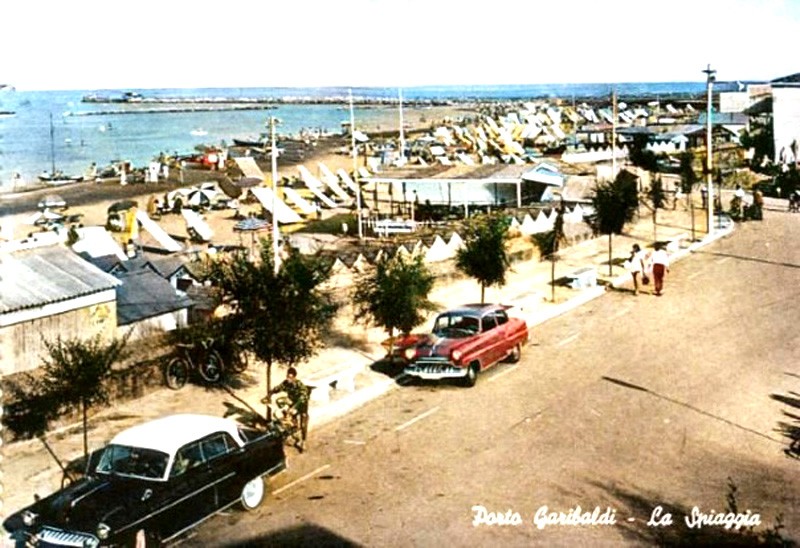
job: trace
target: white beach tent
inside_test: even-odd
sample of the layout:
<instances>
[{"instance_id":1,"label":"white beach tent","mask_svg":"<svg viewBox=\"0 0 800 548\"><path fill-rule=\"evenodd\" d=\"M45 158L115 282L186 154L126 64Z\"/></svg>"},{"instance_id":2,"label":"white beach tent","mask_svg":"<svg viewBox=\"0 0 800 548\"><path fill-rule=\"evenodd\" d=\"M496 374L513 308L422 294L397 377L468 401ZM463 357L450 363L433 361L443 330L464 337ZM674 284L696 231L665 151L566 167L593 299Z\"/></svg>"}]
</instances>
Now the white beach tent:
<instances>
[{"instance_id":1,"label":"white beach tent","mask_svg":"<svg viewBox=\"0 0 800 548\"><path fill-rule=\"evenodd\" d=\"M172 252L177 252L182 251L182 246L169 235L164 229L148 216L146 212L140 209L136 209L136 219L145 231L146 230L165 250Z\"/></svg>"},{"instance_id":2,"label":"white beach tent","mask_svg":"<svg viewBox=\"0 0 800 548\"><path fill-rule=\"evenodd\" d=\"M285 197L297 207L303 215L313 215L316 211L315 207L298 193L295 189L287 186L282 188Z\"/></svg>"},{"instance_id":3,"label":"white beach tent","mask_svg":"<svg viewBox=\"0 0 800 548\"><path fill-rule=\"evenodd\" d=\"M274 195L273 189L267 187L253 187L251 190L252 194L257 198L260 204L274 215L278 222L284 224L299 223L303 220L296 212L285 203ZM273 213L273 203L275 204L276 209Z\"/></svg>"}]
</instances>

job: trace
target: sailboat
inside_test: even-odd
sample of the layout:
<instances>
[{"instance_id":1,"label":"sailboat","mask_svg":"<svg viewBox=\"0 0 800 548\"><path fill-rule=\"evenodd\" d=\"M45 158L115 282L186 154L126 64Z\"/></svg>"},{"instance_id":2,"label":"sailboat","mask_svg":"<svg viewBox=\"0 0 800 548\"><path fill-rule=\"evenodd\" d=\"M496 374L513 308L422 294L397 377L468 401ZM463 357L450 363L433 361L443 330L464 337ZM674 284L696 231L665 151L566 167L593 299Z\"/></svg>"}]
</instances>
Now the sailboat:
<instances>
[{"instance_id":1,"label":"sailboat","mask_svg":"<svg viewBox=\"0 0 800 548\"><path fill-rule=\"evenodd\" d=\"M55 148L54 127L52 113L50 115L50 130L51 152L51 170L40 173L38 177L41 182L44 182L50 185L58 185L79 182L83 181L84 177L83 175L69 176L65 175L61 170L57 170L55 164Z\"/></svg>"}]
</instances>

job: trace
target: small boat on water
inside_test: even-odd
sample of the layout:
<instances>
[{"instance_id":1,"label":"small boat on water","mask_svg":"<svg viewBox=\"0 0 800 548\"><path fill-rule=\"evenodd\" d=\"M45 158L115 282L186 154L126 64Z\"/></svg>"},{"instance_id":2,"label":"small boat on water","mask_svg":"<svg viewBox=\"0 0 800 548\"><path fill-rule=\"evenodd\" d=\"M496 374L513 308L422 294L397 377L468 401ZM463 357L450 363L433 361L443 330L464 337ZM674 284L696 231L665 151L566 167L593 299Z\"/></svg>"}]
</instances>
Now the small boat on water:
<instances>
[{"instance_id":1,"label":"small boat on water","mask_svg":"<svg viewBox=\"0 0 800 548\"><path fill-rule=\"evenodd\" d=\"M190 133L193 136L206 136L209 132L201 128L191 130Z\"/></svg>"},{"instance_id":2,"label":"small boat on water","mask_svg":"<svg viewBox=\"0 0 800 548\"><path fill-rule=\"evenodd\" d=\"M84 175L73 175L75 176L66 175L63 171L56 169L55 160L55 150L54 129L52 113L50 115L50 129L51 151L51 171L46 170L39 174L38 177L39 181L46 183L49 185L59 185L80 182L84 180Z\"/></svg>"}]
</instances>

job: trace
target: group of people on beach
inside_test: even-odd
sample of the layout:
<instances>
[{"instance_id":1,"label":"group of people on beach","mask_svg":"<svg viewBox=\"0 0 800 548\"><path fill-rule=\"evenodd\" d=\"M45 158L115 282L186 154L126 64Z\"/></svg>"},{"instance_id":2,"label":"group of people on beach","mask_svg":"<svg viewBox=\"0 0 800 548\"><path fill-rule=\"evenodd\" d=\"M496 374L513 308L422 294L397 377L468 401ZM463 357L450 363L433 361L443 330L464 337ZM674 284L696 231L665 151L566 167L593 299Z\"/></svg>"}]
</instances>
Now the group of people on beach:
<instances>
[{"instance_id":1,"label":"group of people on beach","mask_svg":"<svg viewBox=\"0 0 800 548\"><path fill-rule=\"evenodd\" d=\"M662 242L657 242L652 253L648 254L637 244L633 244L629 258L625 261L624 266L631 274L634 287L634 295L638 295L640 283L643 285L648 285L652 276L654 288L654 293L657 297L662 295L665 274L669 272L669 256Z\"/></svg>"}]
</instances>

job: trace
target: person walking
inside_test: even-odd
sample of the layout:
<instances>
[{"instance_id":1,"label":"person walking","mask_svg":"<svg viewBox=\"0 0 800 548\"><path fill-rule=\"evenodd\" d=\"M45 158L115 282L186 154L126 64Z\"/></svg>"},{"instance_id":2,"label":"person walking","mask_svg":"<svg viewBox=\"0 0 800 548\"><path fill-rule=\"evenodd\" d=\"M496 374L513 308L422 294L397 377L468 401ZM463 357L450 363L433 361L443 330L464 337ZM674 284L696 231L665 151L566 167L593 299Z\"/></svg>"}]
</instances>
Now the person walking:
<instances>
[{"instance_id":1,"label":"person walking","mask_svg":"<svg viewBox=\"0 0 800 548\"><path fill-rule=\"evenodd\" d=\"M655 244L655 249L651 256L650 261L652 267L655 295L660 296L662 295L663 285L665 274L669 272L669 258L668 254L664 248L663 244L659 242Z\"/></svg>"},{"instance_id":2,"label":"person walking","mask_svg":"<svg viewBox=\"0 0 800 548\"><path fill-rule=\"evenodd\" d=\"M274 393L285 392L288 399L288 408L285 412L290 416L294 427L300 439L296 439L295 446L300 452L303 452L307 433L308 423L308 412L310 388L297 378L297 371L294 367L290 367L287 371L286 379L268 391L268 396L262 399L262 403L266 403Z\"/></svg>"},{"instance_id":3,"label":"person walking","mask_svg":"<svg viewBox=\"0 0 800 548\"><path fill-rule=\"evenodd\" d=\"M638 295L639 291L639 278L641 274L643 284L645 282L646 275L645 272L645 255L638 244L633 244L629 259L625 263L626 269L631 273L634 289L634 295Z\"/></svg>"}]
</instances>

